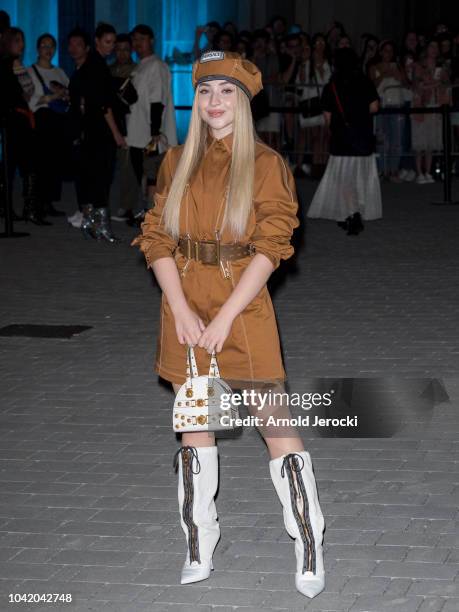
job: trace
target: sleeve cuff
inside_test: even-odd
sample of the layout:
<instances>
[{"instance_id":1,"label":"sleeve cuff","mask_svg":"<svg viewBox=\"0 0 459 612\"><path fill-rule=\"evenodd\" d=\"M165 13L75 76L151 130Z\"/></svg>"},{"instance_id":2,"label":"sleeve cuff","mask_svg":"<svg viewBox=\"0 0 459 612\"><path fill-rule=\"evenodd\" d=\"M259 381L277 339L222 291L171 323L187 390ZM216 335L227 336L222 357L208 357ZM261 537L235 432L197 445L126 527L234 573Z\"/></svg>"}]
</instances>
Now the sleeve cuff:
<instances>
[{"instance_id":1,"label":"sleeve cuff","mask_svg":"<svg viewBox=\"0 0 459 612\"><path fill-rule=\"evenodd\" d=\"M273 266L274 270L278 268L280 264L280 258L275 256L270 252L265 250L265 249L257 247L255 243L255 253L264 255L265 257L269 259Z\"/></svg>"},{"instance_id":2,"label":"sleeve cuff","mask_svg":"<svg viewBox=\"0 0 459 612\"><path fill-rule=\"evenodd\" d=\"M163 258L167 257L174 258L174 254L172 250L166 247L161 248L155 248L154 251L148 251L144 252L145 257L147 265L147 268L151 268L153 263L157 260Z\"/></svg>"}]
</instances>

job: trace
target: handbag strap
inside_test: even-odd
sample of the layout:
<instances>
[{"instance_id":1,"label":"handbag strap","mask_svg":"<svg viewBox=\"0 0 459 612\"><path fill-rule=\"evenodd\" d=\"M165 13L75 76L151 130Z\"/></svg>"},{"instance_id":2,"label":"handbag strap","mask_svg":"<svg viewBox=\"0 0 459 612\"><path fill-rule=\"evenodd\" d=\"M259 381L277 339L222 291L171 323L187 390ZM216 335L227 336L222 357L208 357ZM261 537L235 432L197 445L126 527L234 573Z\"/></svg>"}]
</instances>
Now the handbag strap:
<instances>
[{"instance_id":1,"label":"handbag strap","mask_svg":"<svg viewBox=\"0 0 459 612\"><path fill-rule=\"evenodd\" d=\"M335 83L333 81L331 84L331 88L334 94L339 113L340 113L346 126L350 126L346 118L343 107L339 98Z\"/></svg>"},{"instance_id":2,"label":"handbag strap","mask_svg":"<svg viewBox=\"0 0 459 612\"><path fill-rule=\"evenodd\" d=\"M46 84L43 78L35 64L33 64L32 67L43 89L44 96L45 95L52 92Z\"/></svg>"},{"instance_id":3,"label":"handbag strap","mask_svg":"<svg viewBox=\"0 0 459 612\"><path fill-rule=\"evenodd\" d=\"M192 378L197 378L199 374L198 373L194 352L193 347L188 346L187 353L187 363L186 376L187 386L190 386Z\"/></svg>"},{"instance_id":4,"label":"handbag strap","mask_svg":"<svg viewBox=\"0 0 459 612\"><path fill-rule=\"evenodd\" d=\"M320 91L318 82L317 77L315 73L315 68L312 76L315 82L317 94L319 98L321 97L321 93Z\"/></svg>"},{"instance_id":5,"label":"handbag strap","mask_svg":"<svg viewBox=\"0 0 459 612\"><path fill-rule=\"evenodd\" d=\"M187 351L187 358L186 381L186 385L189 389L192 385L192 379L199 376L195 357L194 350L192 346L188 346ZM216 357L215 351L213 351L211 357L210 365L208 374L209 378L220 378L220 374Z\"/></svg>"},{"instance_id":6,"label":"handbag strap","mask_svg":"<svg viewBox=\"0 0 459 612\"><path fill-rule=\"evenodd\" d=\"M220 374L215 351L213 351L211 357L209 372L209 378L220 378Z\"/></svg>"}]
</instances>

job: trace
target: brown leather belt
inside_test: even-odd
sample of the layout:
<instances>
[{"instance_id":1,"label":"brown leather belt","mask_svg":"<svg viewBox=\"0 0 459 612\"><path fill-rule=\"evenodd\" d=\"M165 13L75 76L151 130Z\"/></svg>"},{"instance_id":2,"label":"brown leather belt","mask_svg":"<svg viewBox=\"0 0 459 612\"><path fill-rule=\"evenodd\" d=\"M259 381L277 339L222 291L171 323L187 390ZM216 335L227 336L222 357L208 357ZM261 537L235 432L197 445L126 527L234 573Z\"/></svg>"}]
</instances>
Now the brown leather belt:
<instances>
[{"instance_id":1,"label":"brown leather belt","mask_svg":"<svg viewBox=\"0 0 459 612\"><path fill-rule=\"evenodd\" d=\"M230 261L240 259L255 254L255 247L252 243L246 244L239 243L223 244L218 241L195 241L190 238L183 237L179 239L178 247L182 255L190 259L194 259L204 264L219 265L221 260L226 260Z\"/></svg>"}]
</instances>

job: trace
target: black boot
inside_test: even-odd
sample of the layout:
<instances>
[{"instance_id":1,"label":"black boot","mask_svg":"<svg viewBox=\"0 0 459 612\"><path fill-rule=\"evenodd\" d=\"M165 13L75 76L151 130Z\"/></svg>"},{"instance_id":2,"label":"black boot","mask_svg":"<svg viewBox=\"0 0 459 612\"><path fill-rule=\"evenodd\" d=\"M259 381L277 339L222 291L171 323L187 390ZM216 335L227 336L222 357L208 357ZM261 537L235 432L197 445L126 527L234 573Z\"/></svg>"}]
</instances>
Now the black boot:
<instances>
[{"instance_id":1,"label":"black boot","mask_svg":"<svg viewBox=\"0 0 459 612\"><path fill-rule=\"evenodd\" d=\"M37 196L37 178L35 174L26 174L23 179L23 190L24 204L23 217L26 222L29 221L37 225L45 226L49 226L53 224L44 219L44 215Z\"/></svg>"},{"instance_id":2,"label":"black boot","mask_svg":"<svg viewBox=\"0 0 459 612\"><path fill-rule=\"evenodd\" d=\"M358 212L353 214L348 225L348 228L347 235L357 235L362 231L364 230L364 227L360 213L359 214Z\"/></svg>"}]
</instances>

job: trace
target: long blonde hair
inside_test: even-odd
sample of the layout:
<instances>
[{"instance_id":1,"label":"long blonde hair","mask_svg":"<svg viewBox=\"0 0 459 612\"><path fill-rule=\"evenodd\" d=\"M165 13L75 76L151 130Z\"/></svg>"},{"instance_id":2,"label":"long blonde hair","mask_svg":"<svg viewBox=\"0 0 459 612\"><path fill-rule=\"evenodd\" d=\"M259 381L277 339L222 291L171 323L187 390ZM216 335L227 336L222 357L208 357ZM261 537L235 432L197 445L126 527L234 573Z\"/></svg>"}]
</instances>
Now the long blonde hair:
<instances>
[{"instance_id":1,"label":"long blonde hair","mask_svg":"<svg viewBox=\"0 0 459 612\"><path fill-rule=\"evenodd\" d=\"M236 106L234 115L233 132L232 155L226 205L220 230L226 226L230 228L235 240L239 239L243 236L252 204L253 193L255 158L255 142L258 138L253 123L249 99L240 88L236 86ZM207 131L207 124L200 118L198 106L198 91L196 91L193 103L189 128L182 154L176 169L164 208L164 223L166 231L177 240L179 236L179 229L180 207L183 196L192 175L199 165L205 152Z\"/></svg>"}]
</instances>

